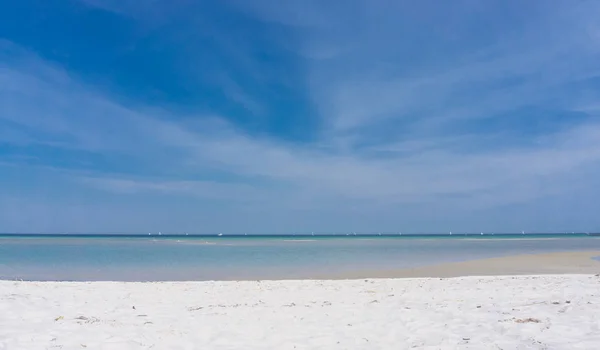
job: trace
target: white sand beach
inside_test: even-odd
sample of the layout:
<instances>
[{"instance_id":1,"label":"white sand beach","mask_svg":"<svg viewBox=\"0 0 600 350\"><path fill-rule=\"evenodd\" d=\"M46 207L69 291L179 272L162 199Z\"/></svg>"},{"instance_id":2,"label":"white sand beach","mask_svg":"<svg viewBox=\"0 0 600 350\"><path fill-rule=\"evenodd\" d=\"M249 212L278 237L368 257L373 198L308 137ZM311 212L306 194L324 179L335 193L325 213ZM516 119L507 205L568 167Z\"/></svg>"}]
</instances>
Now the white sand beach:
<instances>
[{"instance_id":1,"label":"white sand beach","mask_svg":"<svg viewBox=\"0 0 600 350\"><path fill-rule=\"evenodd\" d=\"M94 282L90 283L0 281L0 350L70 349L410 349L600 349L600 277L596 275L546 275L541 276L355 280L139 283Z\"/></svg>"}]
</instances>

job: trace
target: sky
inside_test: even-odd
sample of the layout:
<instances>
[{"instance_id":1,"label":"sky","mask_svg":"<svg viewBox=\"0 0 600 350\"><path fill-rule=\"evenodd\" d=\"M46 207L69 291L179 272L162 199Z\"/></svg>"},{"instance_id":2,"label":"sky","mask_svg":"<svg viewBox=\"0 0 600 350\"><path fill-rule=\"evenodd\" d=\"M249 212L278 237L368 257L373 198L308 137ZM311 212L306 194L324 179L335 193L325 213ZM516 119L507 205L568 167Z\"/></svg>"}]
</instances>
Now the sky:
<instances>
[{"instance_id":1,"label":"sky","mask_svg":"<svg viewBox=\"0 0 600 350\"><path fill-rule=\"evenodd\" d=\"M435 0L331 0L219 0L0 0L0 232L169 232L176 233L413 232L529 232L600 231L600 1Z\"/></svg>"}]
</instances>

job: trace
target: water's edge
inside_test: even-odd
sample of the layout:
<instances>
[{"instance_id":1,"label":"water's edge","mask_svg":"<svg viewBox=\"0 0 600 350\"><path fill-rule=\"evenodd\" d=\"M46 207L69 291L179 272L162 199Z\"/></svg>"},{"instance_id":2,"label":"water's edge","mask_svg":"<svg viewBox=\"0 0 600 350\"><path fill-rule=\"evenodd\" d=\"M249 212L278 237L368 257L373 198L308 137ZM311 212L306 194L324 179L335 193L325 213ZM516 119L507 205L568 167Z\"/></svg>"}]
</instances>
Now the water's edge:
<instances>
[{"instance_id":1,"label":"water's edge","mask_svg":"<svg viewBox=\"0 0 600 350\"><path fill-rule=\"evenodd\" d=\"M554 235L515 235L495 237L476 236L456 238L427 236L413 237L366 236L348 237L258 237L156 236L152 237L104 236L11 236L0 237L0 279L96 281L110 280L119 281L246 280L269 279L305 279L352 275L359 271L377 272L416 268L433 265L528 254L540 254L570 251L600 251L600 238L592 236Z\"/></svg>"}]
</instances>

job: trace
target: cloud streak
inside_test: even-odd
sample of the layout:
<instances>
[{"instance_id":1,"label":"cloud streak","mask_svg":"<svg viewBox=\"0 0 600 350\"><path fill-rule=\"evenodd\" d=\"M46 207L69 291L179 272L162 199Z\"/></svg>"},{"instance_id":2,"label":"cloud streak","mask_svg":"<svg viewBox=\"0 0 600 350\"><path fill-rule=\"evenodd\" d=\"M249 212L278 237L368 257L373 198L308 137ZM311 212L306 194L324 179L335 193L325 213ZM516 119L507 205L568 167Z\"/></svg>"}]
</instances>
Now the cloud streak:
<instances>
[{"instance_id":1,"label":"cloud streak","mask_svg":"<svg viewBox=\"0 0 600 350\"><path fill-rule=\"evenodd\" d=\"M319 127L315 141L299 142L248 132L231 121L230 116L211 113L183 113L172 109L124 102L90 85L81 78L13 43L3 42L0 64L0 142L12 152L3 154L1 167L19 166L62 181L81 192L83 207L91 205L95 197L124 199L128 204L148 200L186 203L203 211L218 202L223 212L209 220L209 226L238 231L251 224L262 230L286 230L294 227L330 229L360 227L366 230L391 230L401 226L414 231L445 231L449 224L457 229L478 230L482 227L497 230L544 229L552 226L589 227L600 224L590 212L580 224L561 214L542 222L539 213L556 214L557 209L545 203L556 200L564 201L564 211L577 199L588 204L597 193L594 178L600 175L600 120L590 90L598 76L596 26L587 14L592 8L576 8L560 14L558 9L545 10L538 18L520 29L519 41L502 40L466 48L422 65L410 65L400 58L408 52L391 44L389 32L377 30L378 18L391 4L377 3L366 15L357 11L367 5L357 2L331 22L325 21L320 3L291 3L284 6L302 6L303 17L289 18L298 8L264 10L262 1L251 5L239 3L240 10L262 21L294 29L303 39L297 53L304 54L312 101L318 108ZM258 116L268 109L241 89L237 82L227 77L228 98ZM557 121L550 117L536 119L520 112L523 107L542 107L571 120L549 129ZM0 215L11 228L28 226L13 210ZM96 224L116 211L104 208L84 215ZM151 212L166 226L169 205ZM189 229L197 220L178 216L184 223L171 222L171 226ZM392 14L382 19L384 29L411 30L395 26ZM69 227L67 217L55 222L44 221L47 228ZM130 7L113 8L110 3L88 2L121 13L129 13ZM489 120L507 120L503 128L481 128ZM139 220L129 219L128 230L142 229ZM525 137L515 134L525 125L531 129ZM519 214L505 208L509 207L530 209ZM44 205L24 205L33 213ZM545 31L557 36L538 41ZM426 18L413 22L413 27L431 20ZM78 222L77 229L86 230L85 222ZM457 23L442 23L452 30ZM454 41L444 37L440 45ZM553 26L562 22L561 32ZM131 208L131 215L142 215Z\"/></svg>"}]
</instances>

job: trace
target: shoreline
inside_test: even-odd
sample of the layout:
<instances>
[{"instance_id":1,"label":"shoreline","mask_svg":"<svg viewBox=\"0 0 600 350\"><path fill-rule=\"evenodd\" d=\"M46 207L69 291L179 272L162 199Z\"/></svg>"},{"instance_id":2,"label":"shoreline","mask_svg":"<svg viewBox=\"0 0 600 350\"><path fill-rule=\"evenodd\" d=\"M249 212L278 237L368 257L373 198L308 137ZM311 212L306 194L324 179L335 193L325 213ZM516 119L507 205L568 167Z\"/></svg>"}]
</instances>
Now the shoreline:
<instances>
[{"instance_id":1,"label":"shoreline","mask_svg":"<svg viewBox=\"0 0 600 350\"><path fill-rule=\"evenodd\" d=\"M325 272L311 271L302 273L294 272L293 277L283 278L276 275L272 276L264 275L257 278L234 276L211 279L159 279L122 280L118 279L94 279L90 280L80 279L67 280L48 278L50 279L24 279L18 278L4 279L0 277L0 281L12 281L48 283L54 282L83 283L99 283L104 282L127 283L162 283L228 281L233 282L240 281L290 281L313 280L322 281L333 280L377 279L430 278L441 278L479 276L510 276L533 275L586 274L600 274L600 250L585 250L583 251L570 251L538 254L512 255L500 257L470 260L458 262L448 262L408 268L375 268L349 271L345 272Z\"/></svg>"}]
</instances>

